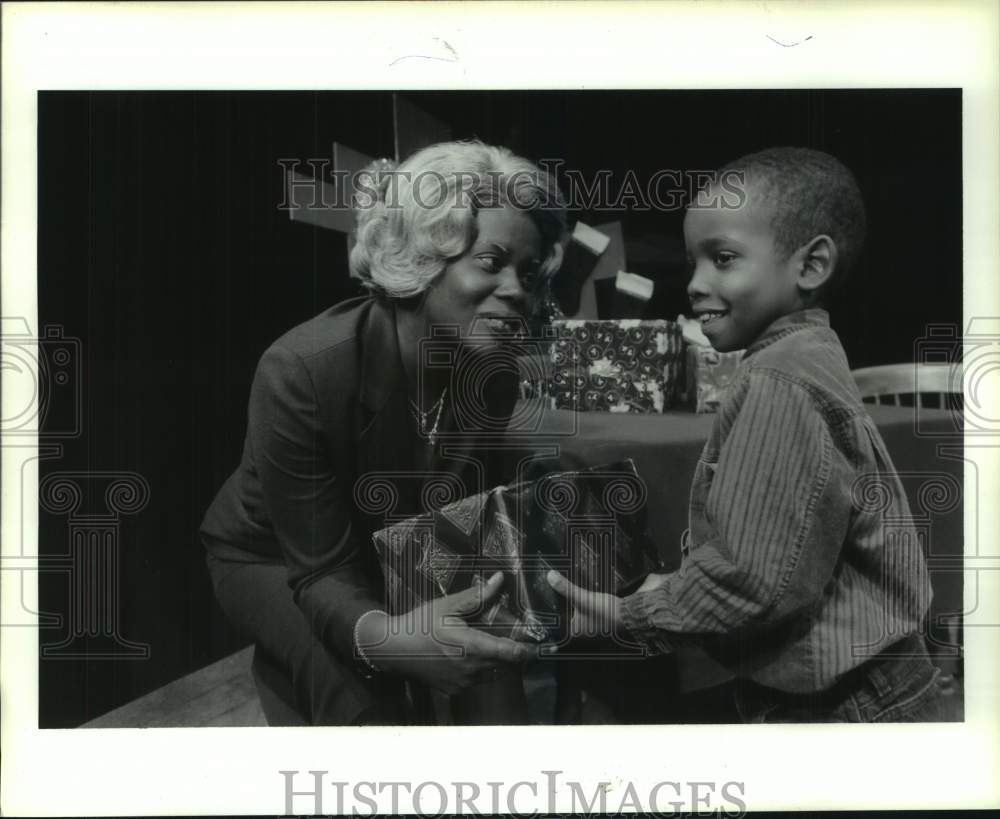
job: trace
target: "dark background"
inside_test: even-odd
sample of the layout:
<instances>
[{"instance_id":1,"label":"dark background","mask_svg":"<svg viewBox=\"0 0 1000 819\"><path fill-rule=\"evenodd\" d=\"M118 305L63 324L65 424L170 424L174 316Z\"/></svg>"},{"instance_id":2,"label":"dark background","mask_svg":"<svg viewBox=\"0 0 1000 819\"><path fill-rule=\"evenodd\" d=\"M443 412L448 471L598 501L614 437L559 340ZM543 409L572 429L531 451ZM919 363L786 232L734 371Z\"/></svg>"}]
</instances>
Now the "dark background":
<instances>
[{"instance_id":1,"label":"dark background","mask_svg":"<svg viewBox=\"0 0 1000 819\"><path fill-rule=\"evenodd\" d=\"M39 95L38 289L40 326L58 325L81 345L81 379L71 390L82 403L82 435L65 442L61 458L41 462L42 478L54 471L130 471L142 475L151 487L148 506L120 522L120 625L123 638L150 645L149 659L40 660L40 726L74 727L243 646L214 603L197 534L202 514L240 457L249 384L258 357L276 336L358 290L347 274L346 237L292 221L278 206L284 197L280 158L330 158L333 140L380 157L394 154L391 93L343 92L44 92ZM660 168L711 169L742 154L773 145L805 145L833 152L857 174L868 207L870 242L862 265L833 306L832 317L854 367L914 360L914 345L929 324L962 322L961 94L950 90L868 90L864 91L478 92L407 93L408 99L452 126L454 138L478 137L534 159L559 158L588 178L607 168L618 183L631 168L642 182ZM622 220L630 270L656 279L653 313L670 319L685 309L681 212L571 213L591 224ZM40 555L66 555L70 536L66 516L40 513ZM44 571L39 578L41 610L63 614L68 607L68 576ZM103 496L84 496L82 512L103 513ZM41 629L42 643L59 642L60 628Z\"/></svg>"}]
</instances>

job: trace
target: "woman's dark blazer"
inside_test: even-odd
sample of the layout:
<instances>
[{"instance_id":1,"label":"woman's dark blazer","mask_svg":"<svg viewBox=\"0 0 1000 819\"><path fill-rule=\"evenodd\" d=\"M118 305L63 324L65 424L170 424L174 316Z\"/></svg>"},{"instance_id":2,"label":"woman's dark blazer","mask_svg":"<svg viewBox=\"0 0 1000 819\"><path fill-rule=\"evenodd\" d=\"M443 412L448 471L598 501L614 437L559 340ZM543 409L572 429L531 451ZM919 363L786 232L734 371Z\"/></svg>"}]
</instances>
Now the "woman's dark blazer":
<instances>
[{"instance_id":1,"label":"woman's dark blazer","mask_svg":"<svg viewBox=\"0 0 1000 819\"><path fill-rule=\"evenodd\" d=\"M423 512L420 486L413 473L414 434L392 303L366 296L341 303L285 334L262 355L253 383L248 408L248 428L241 463L220 490L202 522L201 535L209 551L218 559L256 562L286 562L292 595L321 643L348 660L353 653L353 628L361 613L383 607L382 580L370 534L385 525L387 513L397 517ZM487 473L470 454L470 440L454 445L448 462L436 461L435 472L459 478L462 488L446 493L457 498L486 488ZM393 508L373 510L370 501L359 505L354 493L359 478L376 479L374 485L399 496ZM499 411L509 417L515 399L514 393Z\"/></svg>"}]
</instances>

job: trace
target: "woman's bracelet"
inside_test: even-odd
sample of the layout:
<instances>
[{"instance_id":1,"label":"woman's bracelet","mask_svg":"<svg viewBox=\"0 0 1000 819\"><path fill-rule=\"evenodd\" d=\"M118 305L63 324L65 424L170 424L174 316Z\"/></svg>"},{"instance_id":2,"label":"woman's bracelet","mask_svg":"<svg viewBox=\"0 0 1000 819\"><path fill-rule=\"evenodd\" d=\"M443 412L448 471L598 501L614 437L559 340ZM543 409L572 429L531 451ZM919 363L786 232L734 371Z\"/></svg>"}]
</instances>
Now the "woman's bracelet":
<instances>
[{"instance_id":1,"label":"woman's bracelet","mask_svg":"<svg viewBox=\"0 0 1000 819\"><path fill-rule=\"evenodd\" d=\"M380 669L375 664L365 653L361 646L359 639L361 625L363 620L370 615L375 614L387 614L382 610L375 609L364 612L358 619L355 624L353 632L353 640L356 658L360 660L359 667L365 677L370 678L379 673Z\"/></svg>"}]
</instances>

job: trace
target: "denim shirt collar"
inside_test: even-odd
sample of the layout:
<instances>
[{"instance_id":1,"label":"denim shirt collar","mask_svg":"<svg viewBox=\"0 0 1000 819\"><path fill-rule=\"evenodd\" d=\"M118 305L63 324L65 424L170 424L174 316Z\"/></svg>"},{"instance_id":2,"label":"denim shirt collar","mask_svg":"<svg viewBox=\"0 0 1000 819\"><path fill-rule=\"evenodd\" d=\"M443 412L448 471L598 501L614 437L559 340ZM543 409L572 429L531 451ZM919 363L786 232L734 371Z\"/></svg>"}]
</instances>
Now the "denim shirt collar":
<instances>
[{"instance_id":1,"label":"denim shirt collar","mask_svg":"<svg viewBox=\"0 0 1000 819\"><path fill-rule=\"evenodd\" d=\"M809 327L829 327L829 313L823 308L808 308L791 313L781 317L768 326L754 342L749 346L744 354L744 359L763 349L779 339Z\"/></svg>"}]
</instances>

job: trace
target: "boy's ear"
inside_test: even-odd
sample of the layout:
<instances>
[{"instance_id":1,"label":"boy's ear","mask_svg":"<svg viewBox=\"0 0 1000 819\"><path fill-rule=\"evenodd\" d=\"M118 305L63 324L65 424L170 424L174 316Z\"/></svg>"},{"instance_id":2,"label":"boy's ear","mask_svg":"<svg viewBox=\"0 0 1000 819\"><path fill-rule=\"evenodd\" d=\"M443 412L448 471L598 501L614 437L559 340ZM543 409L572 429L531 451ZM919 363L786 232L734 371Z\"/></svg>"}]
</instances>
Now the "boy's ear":
<instances>
[{"instance_id":1,"label":"boy's ear","mask_svg":"<svg viewBox=\"0 0 1000 819\"><path fill-rule=\"evenodd\" d=\"M801 289L810 293L814 293L829 282L835 270L838 260L838 253L836 244L830 236L822 234L816 236L800 249L801 263L797 284Z\"/></svg>"}]
</instances>

